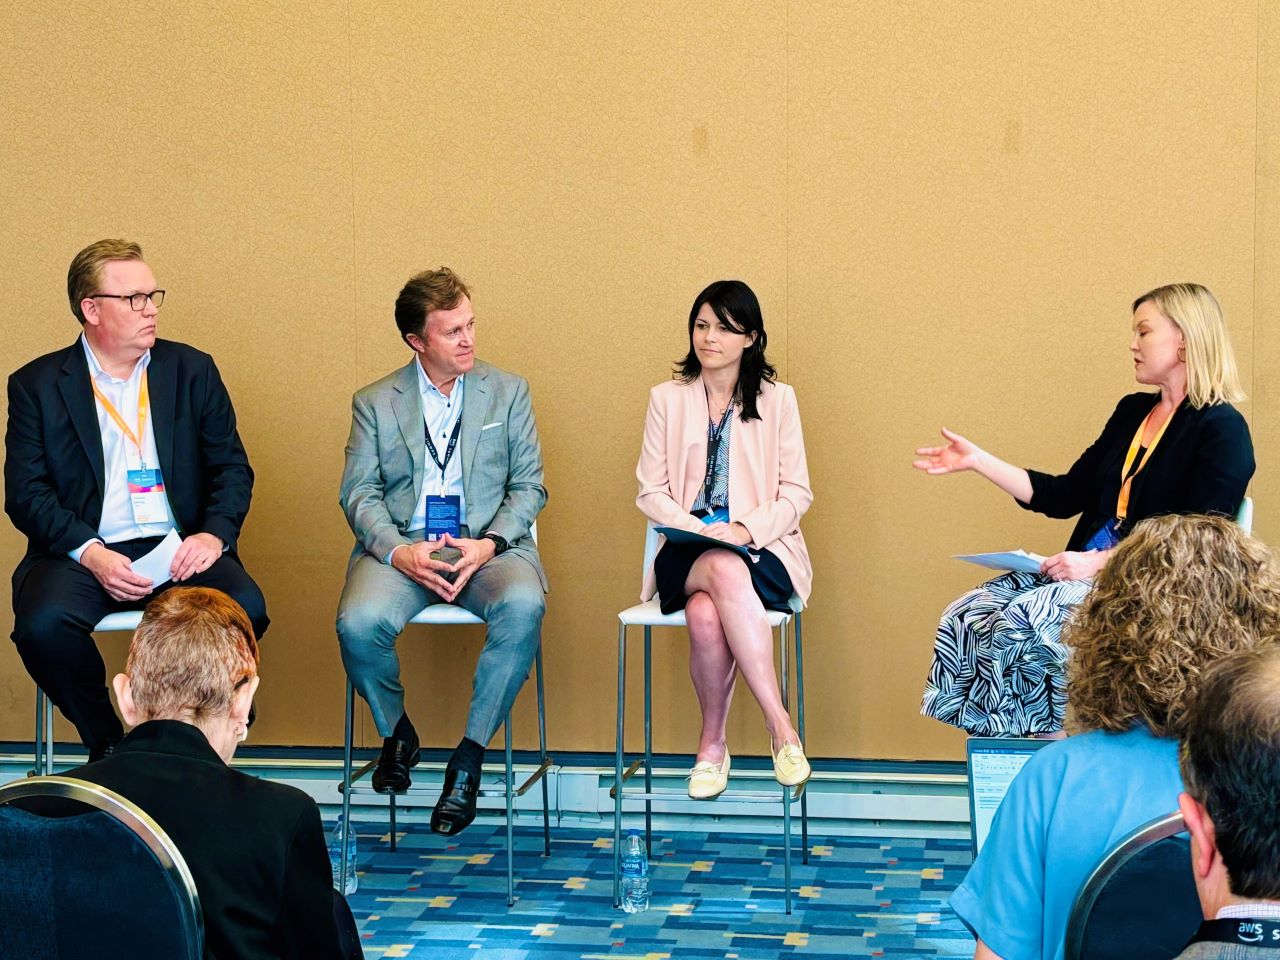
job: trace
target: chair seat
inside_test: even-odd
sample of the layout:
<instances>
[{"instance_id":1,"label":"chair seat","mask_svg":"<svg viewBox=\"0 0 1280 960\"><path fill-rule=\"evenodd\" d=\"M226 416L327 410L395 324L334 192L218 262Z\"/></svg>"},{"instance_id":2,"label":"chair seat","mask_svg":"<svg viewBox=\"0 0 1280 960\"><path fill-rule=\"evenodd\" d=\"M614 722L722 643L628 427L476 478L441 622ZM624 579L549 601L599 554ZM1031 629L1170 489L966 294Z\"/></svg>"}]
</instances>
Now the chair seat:
<instances>
[{"instance_id":1,"label":"chair seat","mask_svg":"<svg viewBox=\"0 0 1280 960\"><path fill-rule=\"evenodd\" d=\"M143 612L136 611L126 611L109 614L101 619L94 628L94 632L129 631L137 630Z\"/></svg>"},{"instance_id":2,"label":"chair seat","mask_svg":"<svg viewBox=\"0 0 1280 960\"><path fill-rule=\"evenodd\" d=\"M685 615L683 610L668 614L662 614L659 602L656 598L620 611L618 615L621 624L625 626L646 626L655 627L660 626L683 627L687 626ZM788 622L793 614L789 612L767 610L766 614L769 625L773 630Z\"/></svg>"},{"instance_id":3,"label":"chair seat","mask_svg":"<svg viewBox=\"0 0 1280 960\"><path fill-rule=\"evenodd\" d=\"M433 625L462 625L485 624L484 620L461 607L445 603L438 603L426 607L407 622L414 624Z\"/></svg>"}]
</instances>

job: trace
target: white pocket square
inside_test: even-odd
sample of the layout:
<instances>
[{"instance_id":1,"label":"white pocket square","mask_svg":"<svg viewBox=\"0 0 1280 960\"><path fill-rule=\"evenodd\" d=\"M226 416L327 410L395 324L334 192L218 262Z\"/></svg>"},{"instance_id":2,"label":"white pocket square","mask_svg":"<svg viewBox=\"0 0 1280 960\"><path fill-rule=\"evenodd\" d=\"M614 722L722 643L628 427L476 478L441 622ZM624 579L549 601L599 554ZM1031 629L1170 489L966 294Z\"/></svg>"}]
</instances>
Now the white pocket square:
<instances>
[{"instance_id":1,"label":"white pocket square","mask_svg":"<svg viewBox=\"0 0 1280 960\"><path fill-rule=\"evenodd\" d=\"M489 430L493 428L499 427L503 425L503 421L496 421L483 425L482 432Z\"/></svg>"}]
</instances>

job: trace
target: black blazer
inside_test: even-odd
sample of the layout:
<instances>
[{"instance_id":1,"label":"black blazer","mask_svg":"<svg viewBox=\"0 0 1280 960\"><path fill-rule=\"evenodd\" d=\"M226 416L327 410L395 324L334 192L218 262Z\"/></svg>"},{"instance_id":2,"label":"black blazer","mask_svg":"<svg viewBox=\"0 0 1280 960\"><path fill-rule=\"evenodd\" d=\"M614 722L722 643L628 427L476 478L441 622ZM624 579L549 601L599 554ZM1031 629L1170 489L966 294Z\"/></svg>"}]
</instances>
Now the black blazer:
<instances>
[{"instance_id":1,"label":"black blazer","mask_svg":"<svg viewBox=\"0 0 1280 960\"><path fill-rule=\"evenodd\" d=\"M111 756L68 772L68 776L100 784L126 797L151 815L177 845L191 871L200 897L206 935L206 955L213 960L335 960L342 957L333 911L332 876L319 812L314 800L298 789L247 775L226 766L197 727L179 721L159 720L142 723L125 737Z\"/></svg>"},{"instance_id":2,"label":"black blazer","mask_svg":"<svg viewBox=\"0 0 1280 960\"><path fill-rule=\"evenodd\" d=\"M1176 411L1148 462L1132 481L1127 521L1120 532L1122 537L1144 518L1165 514L1214 514L1235 517L1256 466L1249 429L1242 415L1228 403L1195 408L1186 399ZM1034 495L1023 507L1058 519L1081 515L1065 549L1078 551L1115 512L1125 457L1136 430L1155 405L1160 395L1142 392L1123 397L1094 443L1079 457L1066 474L1056 476L1028 469Z\"/></svg>"},{"instance_id":3,"label":"black blazer","mask_svg":"<svg viewBox=\"0 0 1280 960\"><path fill-rule=\"evenodd\" d=\"M14 576L16 584L32 561L41 555L64 555L97 536L104 493L104 458L95 402L80 339L69 347L40 357L15 372L8 380L8 421L5 439L5 509L15 526L28 538L27 553ZM253 474L236 428L236 419L230 398L211 356L184 344L158 339L152 347L148 371L151 411L160 466L177 525L185 533L209 532L217 536L233 551L251 500Z\"/></svg>"}]
</instances>

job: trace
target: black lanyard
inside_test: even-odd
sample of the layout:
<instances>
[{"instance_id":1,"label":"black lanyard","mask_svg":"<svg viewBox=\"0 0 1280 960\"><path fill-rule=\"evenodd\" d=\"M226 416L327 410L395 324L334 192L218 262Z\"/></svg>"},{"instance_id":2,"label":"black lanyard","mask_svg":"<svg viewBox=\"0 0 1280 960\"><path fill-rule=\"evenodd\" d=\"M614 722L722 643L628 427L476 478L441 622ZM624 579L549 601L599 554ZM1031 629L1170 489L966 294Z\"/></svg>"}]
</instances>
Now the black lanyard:
<instances>
[{"instance_id":1,"label":"black lanyard","mask_svg":"<svg viewBox=\"0 0 1280 960\"><path fill-rule=\"evenodd\" d=\"M707 466L704 481L704 491L703 496L705 508L710 511L712 507L711 499L715 483L715 467L724 430L733 410L734 405L731 400L723 413L718 427L708 418L708 441Z\"/></svg>"},{"instance_id":2,"label":"black lanyard","mask_svg":"<svg viewBox=\"0 0 1280 960\"><path fill-rule=\"evenodd\" d=\"M461 418L461 410L457 417L447 445L443 463L441 460L431 438L430 427L426 425L424 419L425 439L429 454L441 473L442 486L445 481L445 473L456 446L460 434Z\"/></svg>"},{"instance_id":3,"label":"black lanyard","mask_svg":"<svg viewBox=\"0 0 1280 960\"><path fill-rule=\"evenodd\" d=\"M1243 918L1224 918L1204 921L1200 926L1191 943L1210 942L1247 945L1259 948L1280 949L1280 921Z\"/></svg>"}]
</instances>

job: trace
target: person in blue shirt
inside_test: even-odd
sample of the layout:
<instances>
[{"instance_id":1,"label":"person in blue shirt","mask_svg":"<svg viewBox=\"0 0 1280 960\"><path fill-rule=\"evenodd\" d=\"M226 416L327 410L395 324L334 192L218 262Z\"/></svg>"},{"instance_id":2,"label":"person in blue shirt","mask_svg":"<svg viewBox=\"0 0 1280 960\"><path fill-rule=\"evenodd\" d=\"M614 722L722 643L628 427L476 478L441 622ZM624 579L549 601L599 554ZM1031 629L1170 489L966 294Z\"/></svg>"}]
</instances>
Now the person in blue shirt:
<instances>
[{"instance_id":1,"label":"person in blue shirt","mask_svg":"<svg viewBox=\"0 0 1280 960\"><path fill-rule=\"evenodd\" d=\"M1280 642L1280 565L1270 550L1224 517L1164 516L1144 520L1115 550L1076 617L1068 625L1072 659L1067 692L1076 728L1084 732L1041 749L1019 773L997 812L989 838L949 904L978 940L974 960L1062 960L1067 919L1075 896L1096 863L1120 839L1142 824L1173 811L1181 786L1177 741L1185 730L1187 706L1207 668L1231 653Z\"/></svg>"}]
</instances>

